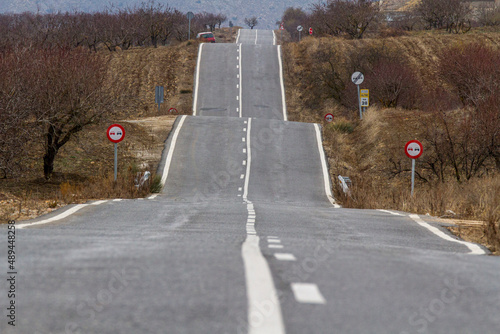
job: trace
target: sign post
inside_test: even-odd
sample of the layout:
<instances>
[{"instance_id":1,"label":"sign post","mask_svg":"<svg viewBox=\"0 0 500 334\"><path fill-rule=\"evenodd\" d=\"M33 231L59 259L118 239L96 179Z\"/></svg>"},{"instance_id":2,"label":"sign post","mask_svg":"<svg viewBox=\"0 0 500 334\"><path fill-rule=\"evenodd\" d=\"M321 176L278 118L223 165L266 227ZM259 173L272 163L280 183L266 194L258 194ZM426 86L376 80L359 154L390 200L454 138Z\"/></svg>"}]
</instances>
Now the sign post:
<instances>
[{"instance_id":1,"label":"sign post","mask_svg":"<svg viewBox=\"0 0 500 334\"><path fill-rule=\"evenodd\" d=\"M415 168L415 160L421 156L423 152L423 145L417 140L412 140L408 142L407 142L405 146L405 152L407 156L411 159L412 159L412 164L411 185L411 196L415 195L414 194L414 190Z\"/></svg>"},{"instance_id":2,"label":"sign post","mask_svg":"<svg viewBox=\"0 0 500 334\"><path fill-rule=\"evenodd\" d=\"M304 28L300 25L296 27L298 28L297 29L299 33L299 43L301 39L301 32L303 29Z\"/></svg>"},{"instance_id":3,"label":"sign post","mask_svg":"<svg viewBox=\"0 0 500 334\"><path fill-rule=\"evenodd\" d=\"M160 107L162 102L163 104L164 100L164 87L162 86L156 86L155 91L155 103L159 104L158 105L158 112L160 112Z\"/></svg>"},{"instance_id":4,"label":"sign post","mask_svg":"<svg viewBox=\"0 0 500 334\"><path fill-rule=\"evenodd\" d=\"M364 80L364 75L360 72L356 72L352 74L351 79L353 83L357 85L358 96L359 110L360 115L360 119L362 119L362 109L360 93L360 85Z\"/></svg>"},{"instance_id":5,"label":"sign post","mask_svg":"<svg viewBox=\"0 0 500 334\"><path fill-rule=\"evenodd\" d=\"M188 12L187 14L188 22L189 20L188 27L188 40L190 40L191 25L191 21L194 17L194 13L190 12Z\"/></svg>"},{"instance_id":6,"label":"sign post","mask_svg":"<svg viewBox=\"0 0 500 334\"><path fill-rule=\"evenodd\" d=\"M114 143L114 180L116 183L117 177L117 144L123 140L125 136L125 131L123 127L121 125L117 124L113 124L108 127L107 132L107 136L110 141Z\"/></svg>"}]
</instances>

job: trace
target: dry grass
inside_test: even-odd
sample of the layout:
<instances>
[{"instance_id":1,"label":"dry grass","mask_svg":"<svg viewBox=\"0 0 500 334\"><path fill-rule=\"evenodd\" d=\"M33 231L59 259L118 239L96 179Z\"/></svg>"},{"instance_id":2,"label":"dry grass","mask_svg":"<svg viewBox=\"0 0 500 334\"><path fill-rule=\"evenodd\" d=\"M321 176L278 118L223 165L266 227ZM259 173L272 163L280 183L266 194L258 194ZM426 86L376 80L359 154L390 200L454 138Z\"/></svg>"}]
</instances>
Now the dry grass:
<instances>
[{"instance_id":1,"label":"dry grass","mask_svg":"<svg viewBox=\"0 0 500 334\"><path fill-rule=\"evenodd\" d=\"M5 223L10 219L24 220L34 218L70 203L79 203L94 199L125 198L143 197L151 191L147 186L139 190L134 184L138 172L151 171L153 180L165 141L178 114L192 114L192 90L199 42L193 40L189 42L175 43L171 46L163 46L156 48L133 48L129 50L112 52L102 51L98 53L109 60L108 82L116 99L116 115L86 128L60 149L55 162L55 172L50 181L43 179L42 157L43 153L42 138L34 142L29 152L22 152L28 157L24 173L8 179L0 179L0 223ZM126 129L126 139L118 145L118 181L114 183L113 168L113 144L108 141L105 132L110 123L121 123ZM238 27L226 28L215 30L217 42L234 42ZM159 112L154 99L156 85L165 86L165 100ZM169 108L175 108L178 112L174 114L169 112Z\"/></svg>"},{"instance_id":2,"label":"dry grass","mask_svg":"<svg viewBox=\"0 0 500 334\"><path fill-rule=\"evenodd\" d=\"M149 48L138 48L110 53L105 51L99 54L109 59L109 84L114 86L117 104L115 117L104 120L99 124L88 127L77 135L60 150L55 162L55 173L50 181L43 179L42 157L43 153L42 139L34 142L29 152L24 152L28 157L24 173L13 178L0 180L0 222L4 223L10 219L26 219L33 218L70 203L78 203L93 199L142 197L148 193L149 189L136 189L134 180L137 172L148 170L154 172L160 159L164 141L167 137L176 115L169 114L168 109L172 107L176 108L179 114L191 114L193 73L196 64L197 42L191 42L169 47ZM123 125L126 131L126 139L118 145L119 176L116 184L113 179L113 144L108 141L105 132L109 124L117 122ZM165 101L159 114L154 99L154 91L156 84L165 86Z\"/></svg>"},{"instance_id":3,"label":"dry grass","mask_svg":"<svg viewBox=\"0 0 500 334\"><path fill-rule=\"evenodd\" d=\"M484 225L472 227L468 233L466 224L459 230L464 238L487 245L491 250L500 250L500 177L499 173L458 183L450 178L447 183L435 182L426 182L417 178L415 196L410 195L410 177L411 161L404 154L403 145L409 140L423 137L419 125L426 114L416 110L382 109L371 106L360 122L356 104L351 108L344 108L333 97L314 102L318 105L312 109L308 96L314 94L316 87L303 84L305 76L317 58L316 53L321 49L337 50L339 67L343 72L339 74L347 81L351 72L349 55L355 48L374 47L404 57L417 73L428 93L443 85L436 74L437 70L436 60L439 53L445 47L479 41L496 48L500 47L500 33L478 32L460 36L426 32L420 32L414 35L395 38L369 39L355 41L333 38L308 38L299 43L289 43L284 46L284 66L288 111L290 121L323 123L324 148L328 155L331 177L333 181L336 198L346 207L377 209L382 208L448 217L480 220ZM337 175L349 176L353 183L350 196L345 195L338 184ZM329 125L322 119L326 113L334 113L335 119ZM400 164L397 169L393 164Z\"/></svg>"}]
</instances>

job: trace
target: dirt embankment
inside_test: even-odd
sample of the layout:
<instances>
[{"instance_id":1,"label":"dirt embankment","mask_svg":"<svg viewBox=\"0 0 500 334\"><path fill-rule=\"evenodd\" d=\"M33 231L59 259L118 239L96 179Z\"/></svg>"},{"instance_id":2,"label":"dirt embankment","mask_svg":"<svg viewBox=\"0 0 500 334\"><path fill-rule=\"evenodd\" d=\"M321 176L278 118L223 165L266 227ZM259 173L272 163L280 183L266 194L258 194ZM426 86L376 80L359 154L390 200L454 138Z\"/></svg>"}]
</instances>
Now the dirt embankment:
<instances>
[{"instance_id":1,"label":"dirt embankment","mask_svg":"<svg viewBox=\"0 0 500 334\"><path fill-rule=\"evenodd\" d=\"M324 146L329 158L330 171L336 197L345 207L393 209L458 219L472 219L480 222L473 224L458 221L457 226L450 229L464 238L487 245L493 250L500 250L500 177L491 158L482 172L466 181L457 182L451 169L446 169L442 180L438 181L422 164L423 158L418 160L415 196L410 196L410 181L411 161L404 154L404 145L408 140L419 139L423 141L434 128L429 111L432 106L425 99L438 91L450 91L450 87L438 75L438 56L443 49L452 46L464 46L474 42L480 42L496 50L500 47L500 33L477 31L466 35L453 35L436 32L419 32L409 36L355 40L348 40L337 38L306 38L300 43L289 43L283 47L287 105L290 121L314 122L323 124ZM355 85L350 82L351 73L370 62L374 62L383 57L404 59L405 63L415 74L415 78L423 88L416 100L417 109L387 108L376 104L369 107L362 121L359 120ZM352 181L351 196L345 195L338 183L338 175L350 177ZM323 118L328 112L335 115L333 123L326 123ZM463 119L458 109L451 114L450 119ZM430 154L432 148L428 146L423 150ZM370 80L369 73L365 73L365 82Z\"/></svg>"}]
</instances>

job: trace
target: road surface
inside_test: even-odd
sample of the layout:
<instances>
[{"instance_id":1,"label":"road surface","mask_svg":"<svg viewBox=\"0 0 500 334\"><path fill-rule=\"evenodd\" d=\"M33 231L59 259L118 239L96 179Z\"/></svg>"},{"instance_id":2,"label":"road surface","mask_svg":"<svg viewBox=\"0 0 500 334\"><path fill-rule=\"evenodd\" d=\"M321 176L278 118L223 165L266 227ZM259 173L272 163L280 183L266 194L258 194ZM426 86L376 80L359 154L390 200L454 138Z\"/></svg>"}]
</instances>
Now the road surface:
<instances>
[{"instance_id":1,"label":"road surface","mask_svg":"<svg viewBox=\"0 0 500 334\"><path fill-rule=\"evenodd\" d=\"M500 262L497 257L485 256L482 247L456 240L429 217L421 217L404 212L342 209L329 195L330 184L318 125L286 122L278 47L273 45L272 31L242 30L236 45L202 45L192 116L179 116L167 140L159 168L164 182L163 193L145 199L96 201L67 207L32 221L17 223L16 246L16 327L8 326L7 293L11 285L3 278L1 288L3 317L0 321L0 333L399 333L498 333L500 329ZM7 227L2 224L0 245L4 255L7 249ZM8 271L6 254L0 267L4 274Z\"/></svg>"}]
</instances>

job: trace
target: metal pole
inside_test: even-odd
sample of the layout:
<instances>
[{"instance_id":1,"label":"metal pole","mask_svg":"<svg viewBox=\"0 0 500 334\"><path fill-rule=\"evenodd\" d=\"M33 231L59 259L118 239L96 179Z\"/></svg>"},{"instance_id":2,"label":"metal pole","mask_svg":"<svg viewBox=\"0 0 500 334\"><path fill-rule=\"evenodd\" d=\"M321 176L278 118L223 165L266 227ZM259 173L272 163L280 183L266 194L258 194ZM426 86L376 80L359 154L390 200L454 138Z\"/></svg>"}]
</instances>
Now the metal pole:
<instances>
[{"instance_id":1,"label":"metal pole","mask_svg":"<svg viewBox=\"0 0 500 334\"><path fill-rule=\"evenodd\" d=\"M301 39L301 31L299 31L299 43Z\"/></svg>"},{"instance_id":2,"label":"metal pole","mask_svg":"<svg viewBox=\"0 0 500 334\"><path fill-rule=\"evenodd\" d=\"M281 45L283 45L283 30L281 30Z\"/></svg>"},{"instance_id":3,"label":"metal pole","mask_svg":"<svg viewBox=\"0 0 500 334\"><path fill-rule=\"evenodd\" d=\"M114 143L114 180L116 183L117 179L117 143Z\"/></svg>"},{"instance_id":4,"label":"metal pole","mask_svg":"<svg viewBox=\"0 0 500 334\"><path fill-rule=\"evenodd\" d=\"M190 40L190 33L191 19L187 20L189 21L188 36L188 40Z\"/></svg>"},{"instance_id":5,"label":"metal pole","mask_svg":"<svg viewBox=\"0 0 500 334\"><path fill-rule=\"evenodd\" d=\"M360 119L362 119L363 115L362 117L362 109L360 97L360 85L357 85L358 97L359 111L360 115Z\"/></svg>"},{"instance_id":6,"label":"metal pole","mask_svg":"<svg viewBox=\"0 0 500 334\"><path fill-rule=\"evenodd\" d=\"M411 196L415 195L414 194L414 187L415 171L415 160L417 159L412 159L412 166L411 183Z\"/></svg>"},{"instance_id":7,"label":"metal pole","mask_svg":"<svg viewBox=\"0 0 500 334\"><path fill-rule=\"evenodd\" d=\"M160 113L160 110L161 104L159 101L158 106L158 113Z\"/></svg>"}]
</instances>

